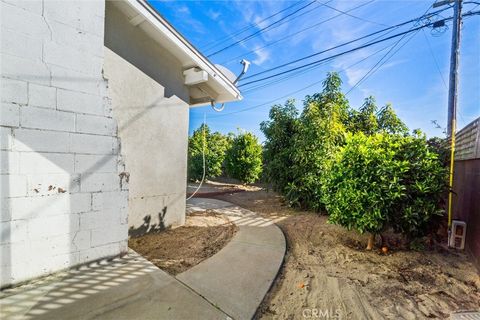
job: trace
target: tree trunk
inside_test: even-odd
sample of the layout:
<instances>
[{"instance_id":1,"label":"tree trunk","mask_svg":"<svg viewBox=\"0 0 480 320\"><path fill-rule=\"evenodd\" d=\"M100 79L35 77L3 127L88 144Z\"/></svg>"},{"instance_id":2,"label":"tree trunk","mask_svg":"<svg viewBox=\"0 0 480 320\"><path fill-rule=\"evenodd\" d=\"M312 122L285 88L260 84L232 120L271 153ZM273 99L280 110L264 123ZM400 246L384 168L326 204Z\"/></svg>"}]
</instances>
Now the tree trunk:
<instances>
[{"instance_id":1,"label":"tree trunk","mask_svg":"<svg viewBox=\"0 0 480 320\"><path fill-rule=\"evenodd\" d=\"M375 233L374 235L373 233L369 235L368 242L366 250L372 250L374 246L375 242Z\"/></svg>"}]
</instances>

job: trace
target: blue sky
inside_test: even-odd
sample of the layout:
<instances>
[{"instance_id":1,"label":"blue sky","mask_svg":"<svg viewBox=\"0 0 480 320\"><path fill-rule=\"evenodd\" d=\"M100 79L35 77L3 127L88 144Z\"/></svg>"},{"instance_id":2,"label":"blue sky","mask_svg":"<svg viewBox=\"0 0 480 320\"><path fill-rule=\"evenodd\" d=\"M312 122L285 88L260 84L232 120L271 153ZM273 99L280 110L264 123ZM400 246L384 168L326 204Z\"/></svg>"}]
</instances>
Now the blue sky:
<instances>
[{"instance_id":1,"label":"blue sky","mask_svg":"<svg viewBox=\"0 0 480 320\"><path fill-rule=\"evenodd\" d=\"M247 76L334 46L395 24L421 16L434 1L357 0L353 1L319 0L292 17L304 14L210 58L213 63L225 65L236 74L241 71L240 57L250 60L252 64ZM442 127L446 127L448 79L452 22L448 22L446 31L432 34L432 30L427 28L411 37L407 35L397 48L405 44L374 73L348 94L350 105L355 108L360 107L364 98L373 94L379 106L391 103L398 114L411 129L420 128L430 136L442 136L442 129L435 128L431 121L436 119ZM205 112L208 125L214 130L222 132L236 132L238 128L254 132L260 139L264 139L259 129L260 122L267 119L271 101L308 86L309 88L288 96L297 100L297 106L301 109L304 96L321 90L321 81L329 71L339 71L343 81L343 91L346 92L388 52L388 48L401 38L396 38L343 56L310 71L263 88L247 90L253 86L241 87L244 98L242 102L228 103L221 114L208 107L194 108L190 110L190 132L202 124ZM302 2L267 21L261 20L294 4L298 1L253 1L150 1L154 7L203 53L207 55L260 29L308 3ZM462 32L458 124L461 128L480 115L480 16L473 16L464 20ZM222 39L248 26L252 26L245 32L219 44L217 39ZM346 47L320 55L317 59L360 45L361 41ZM347 12L355 17L347 16L322 5L322 2L344 12L360 5L357 9ZM480 9L476 4L464 4L464 12ZM309 29L272 45L271 43L307 28ZM454 9L448 9L440 15L447 18L452 15ZM407 30L412 24L388 34L390 35ZM311 26L338 15L338 16L315 27ZM265 104L244 112L237 111ZM274 103L282 103L288 98L282 98Z\"/></svg>"}]
</instances>

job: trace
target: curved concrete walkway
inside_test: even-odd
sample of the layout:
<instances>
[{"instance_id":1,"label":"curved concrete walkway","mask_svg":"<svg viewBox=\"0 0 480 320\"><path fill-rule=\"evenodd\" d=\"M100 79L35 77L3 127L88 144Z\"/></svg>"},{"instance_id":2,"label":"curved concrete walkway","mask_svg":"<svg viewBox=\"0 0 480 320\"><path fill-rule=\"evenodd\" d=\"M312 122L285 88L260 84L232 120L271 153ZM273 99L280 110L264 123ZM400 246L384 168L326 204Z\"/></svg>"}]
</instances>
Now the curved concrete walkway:
<instances>
[{"instance_id":1,"label":"curved concrete walkway","mask_svg":"<svg viewBox=\"0 0 480 320\"><path fill-rule=\"evenodd\" d=\"M283 260L285 249L285 239L279 228L270 221L259 217L255 213L222 201L194 198L188 203L188 211L202 211L209 209L224 214L233 222L239 226L239 230L231 241L215 255L183 273L176 278L159 269L147 260L132 251L122 258L97 262L48 277L27 285L0 292L0 319L149 319L251 319L274 280Z\"/></svg>"},{"instance_id":2,"label":"curved concrete walkway","mask_svg":"<svg viewBox=\"0 0 480 320\"><path fill-rule=\"evenodd\" d=\"M283 261L286 248L285 238L281 230L271 221L258 216L253 212L220 200L197 198L192 198L187 204L187 212L202 211L208 209L225 215L240 228L234 237L223 249L213 256L176 277L178 279L234 319L251 319L271 286Z\"/></svg>"}]
</instances>

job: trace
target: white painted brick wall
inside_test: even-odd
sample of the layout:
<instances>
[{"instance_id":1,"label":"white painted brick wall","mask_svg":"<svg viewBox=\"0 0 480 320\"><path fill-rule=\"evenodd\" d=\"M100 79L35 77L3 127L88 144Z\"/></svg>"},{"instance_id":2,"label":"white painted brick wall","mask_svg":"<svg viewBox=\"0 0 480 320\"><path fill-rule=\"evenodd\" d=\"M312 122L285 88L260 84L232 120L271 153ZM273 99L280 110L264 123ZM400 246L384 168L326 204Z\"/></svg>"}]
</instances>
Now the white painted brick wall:
<instances>
[{"instance_id":1,"label":"white painted brick wall","mask_svg":"<svg viewBox=\"0 0 480 320\"><path fill-rule=\"evenodd\" d=\"M1 43L0 50L2 65L1 71L0 148L0 261L2 268L0 275L0 287L12 284L93 260L120 254L127 249L127 224L128 192L126 183L120 191L119 174L121 170L116 121L111 118L111 106L106 82L102 75L104 47L104 24L105 4L103 0L94 1L2 0L0 4Z\"/></svg>"},{"instance_id":2,"label":"white painted brick wall","mask_svg":"<svg viewBox=\"0 0 480 320\"><path fill-rule=\"evenodd\" d=\"M30 82L28 90L28 105L32 106L56 109L56 88L48 86L37 85Z\"/></svg>"},{"instance_id":3,"label":"white painted brick wall","mask_svg":"<svg viewBox=\"0 0 480 320\"><path fill-rule=\"evenodd\" d=\"M71 145L70 151L74 153L95 154L102 154L106 155L114 153L114 142L117 142L111 137L86 134L76 134L74 133L70 135L71 139L70 143Z\"/></svg>"},{"instance_id":4,"label":"white painted brick wall","mask_svg":"<svg viewBox=\"0 0 480 320\"><path fill-rule=\"evenodd\" d=\"M27 176L27 192L28 196L37 196L52 195L60 193L76 193L80 191L80 175L74 175L63 173L59 174L35 174Z\"/></svg>"},{"instance_id":5,"label":"white painted brick wall","mask_svg":"<svg viewBox=\"0 0 480 320\"><path fill-rule=\"evenodd\" d=\"M104 110L103 99L101 96L89 94L81 92L61 89L57 89L57 109L66 111L70 111L78 113L82 113L100 115L104 115L105 111Z\"/></svg>"},{"instance_id":6,"label":"white painted brick wall","mask_svg":"<svg viewBox=\"0 0 480 320\"><path fill-rule=\"evenodd\" d=\"M28 86L27 88L28 83L24 81L15 80L11 79L4 78L0 79L1 87L1 102L10 102L20 104L27 104L28 100Z\"/></svg>"},{"instance_id":7,"label":"white painted brick wall","mask_svg":"<svg viewBox=\"0 0 480 320\"><path fill-rule=\"evenodd\" d=\"M117 172L116 165L119 158L115 155L97 155L75 154L75 173L87 173L94 172L98 173L107 172Z\"/></svg>"},{"instance_id":8,"label":"white painted brick wall","mask_svg":"<svg viewBox=\"0 0 480 320\"><path fill-rule=\"evenodd\" d=\"M23 129L14 130L15 139L13 149L16 151L24 151L47 152L62 152L66 153L69 152L70 134L67 132L58 132L45 130Z\"/></svg>"},{"instance_id":9,"label":"white painted brick wall","mask_svg":"<svg viewBox=\"0 0 480 320\"><path fill-rule=\"evenodd\" d=\"M120 191L120 176L116 173L87 173L81 175L81 192L97 192L116 191Z\"/></svg>"},{"instance_id":10,"label":"white painted brick wall","mask_svg":"<svg viewBox=\"0 0 480 320\"><path fill-rule=\"evenodd\" d=\"M21 155L17 152L5 151L0 151L0 174L18 174L19 172L19 155Z\"/></svg>"},{"instance_id":11,"label":"white painted brick wall","mask_svg":"<svg viewBox=\"0 0 480 320\"><path fill-rule=\"evenodd\" d=\"M5 54L39 61L42 59L42 40L35 36L28 35L22 34L13 30L2 29L2 43L1 52Z\"/></svg>"},{"instance_id":12,"label":"white painted brick wall","mask_svg":"<svg viewBox=\"0 0 480 320\"><path fill-rule=\"evenodd\" d=\"M23 197L27 195L27 181L26 176L22 175L12 174L2 174L0 177L0 184L3 186L8 186L8 197ZM3 193L1 199L5 197Z\"/></svg>"},{"instance_id":13,"label":"white painted brick wall","mask_svg":"<svg viewBox=\"0 0 480 320\"><path fill-rule=\"evenodd\" d=\"M105 117L99 116L93 116L89 115L77 114L76 117L76 132L98 134L111 136L116 134L116 121L112 118Z\"/></svg>"},{"instance_id":14,"label":"white painted brick wall","mask_svg":"<svg viewBox=\"0 0 480 320\"><path fill-rule=\"evenodd\" d=\"M19 105L11 103L7 103L3 102L1 103L0 118L0 125L5 126L13 127L17 127L19 126L20 116L20 109Z\"/></svg>"},{"instance_id":15,"label":"white painted brick wall","mask_svg":"<svg viewBox=\"0 0 480 320\"><path fill-rule=\"evenodd\" d=\"M0 57L2 64L2 75L7 78L21 80L44 85L50 85L51 79L51 74L50 69L47 65L40 61L4 54L2 53Z\"/></svg>"},{"instance_id":16,"label":"white painted brick wall","mask_svg":"<svg viewBox=\"0 0 480 320\"><path fill-rule=\"evenodd\" d=\"M75 114L71 112L66 112L42 108L32 107L23 107L21 110L21 126L25 128L42 129L59 131L75 132Z\"/></svg>"},{"instance_id":17,"label":"white painted brick wall","mask_svg":"<svg viewBox=\"0 0 480 320\"><path fill-rule=\"evenodd\" d=\"M13 130L12 128L4 127L0 126L0 150L11 150L12 146L13 136Z\"/></svg>"},{"instance_id":18,"label":"white painted brick wall","mask_svg":"<svg viewBox=\"0 0 480 320\"><path fill-rule=\"evenodd\" d=\"M73 173L74 171L74 155L65 153L52 153L30 152L20 152L19 169L20 174L30 174Z\"/></svg>"}]
</instances>

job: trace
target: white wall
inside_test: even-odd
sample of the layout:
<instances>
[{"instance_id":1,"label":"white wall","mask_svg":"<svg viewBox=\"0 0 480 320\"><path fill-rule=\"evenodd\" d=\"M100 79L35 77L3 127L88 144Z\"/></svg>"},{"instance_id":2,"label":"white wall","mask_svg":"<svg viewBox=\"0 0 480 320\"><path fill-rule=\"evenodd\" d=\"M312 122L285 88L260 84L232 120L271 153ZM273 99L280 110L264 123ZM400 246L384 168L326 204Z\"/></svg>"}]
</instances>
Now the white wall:
<instances>
[{"instance_id":1,"label":"white wall","mask_svg":"<svg viewBox=\"0 0 480 320\"><path fill-rule=\"evenodd\" d=\"M103 257L117 255L127 250L127 217L128 193L126 183L121 184L119 174L124 170L119 155L119 142L116 122L112 117L110 102L107 96L107 84L102 75L104 59L104 1L29 1L1 0L1 46L0 179L1 206L0 223L0 287L19 282Z\"/></svg>"},{"instance_id":2,"label":"white wall","mask_svg":"<svg viewBox=\"0 0 480 320\"><path fill-rule=\"evenodd\" d=\"M119 122L119 135L122 141L122 153L124 157L126 168L130 175L129 182L129 208L128 219L131 235L138 235L172 226L185 224L185 216L188 133L189 105L177 96L165 97L165 88L116 53L106 47L105 62L105 76L108 80L113 109L114 118ZM165 62L160 55L157 61L157 67L163 66ZM181 66L177 65L178 73L182 70ZM132 43L128 37L125 42Z\"/></svg>"}]
</instances>

